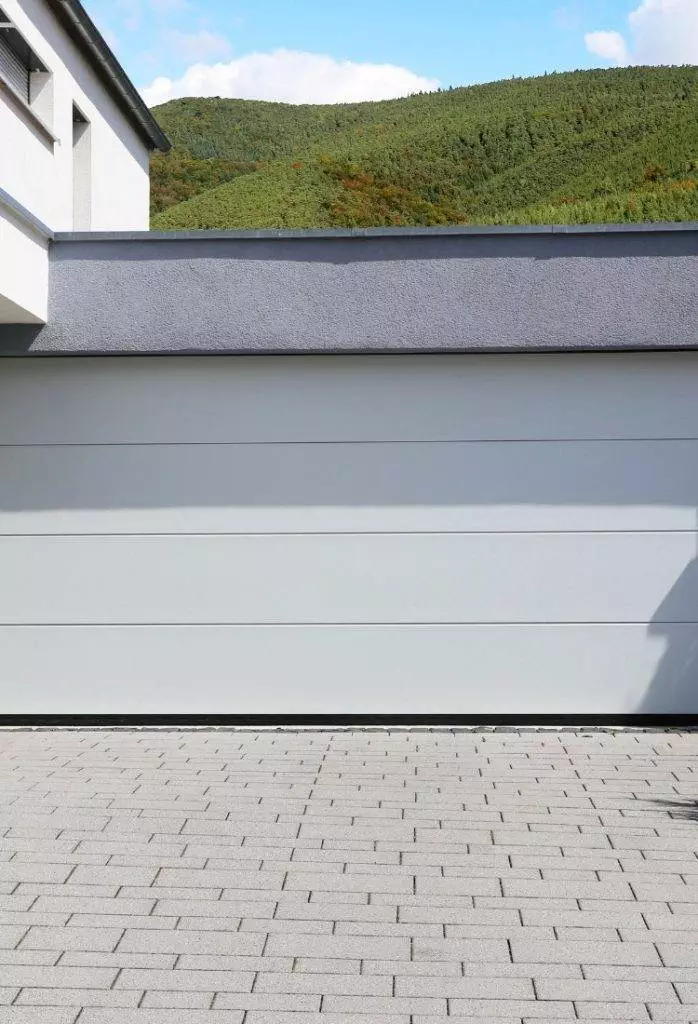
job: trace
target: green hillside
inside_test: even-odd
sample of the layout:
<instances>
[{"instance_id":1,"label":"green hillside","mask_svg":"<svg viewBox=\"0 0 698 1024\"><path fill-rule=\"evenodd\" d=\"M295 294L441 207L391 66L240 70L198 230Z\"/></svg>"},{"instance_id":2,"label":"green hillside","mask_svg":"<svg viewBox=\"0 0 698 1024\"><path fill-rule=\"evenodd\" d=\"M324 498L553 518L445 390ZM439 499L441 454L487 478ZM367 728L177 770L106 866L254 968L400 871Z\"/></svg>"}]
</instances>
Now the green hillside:
<instances>
[{"instance_id":1,"label":"green hillside","mask_svg":"<svg viewBox=\"0 0 698 1024\"><path fill-rule=\"evenodd\" d=\"M555 74L533 79L517 79L375 103L305 106L225 99L182 99L155 108L155 114L174 144L172 153L153 157L153 228L354 227L472 223L521 224L677 220L698 220L698 67L656 68L647 67Z\"/></svg>"}]
</instances>

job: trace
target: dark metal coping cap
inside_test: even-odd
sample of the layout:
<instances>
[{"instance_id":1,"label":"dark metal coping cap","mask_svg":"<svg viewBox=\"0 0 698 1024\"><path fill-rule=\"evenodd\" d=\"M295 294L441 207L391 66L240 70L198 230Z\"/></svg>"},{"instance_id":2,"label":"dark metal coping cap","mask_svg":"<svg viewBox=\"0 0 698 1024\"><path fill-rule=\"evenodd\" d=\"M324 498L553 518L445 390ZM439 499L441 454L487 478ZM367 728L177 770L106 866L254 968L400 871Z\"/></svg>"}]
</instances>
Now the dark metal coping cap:
<instances>
[{"instance_id":1,"label":"dark metal coping cap","mask_svg":"<svg viewBox=\"0 0 698 1024\"><path fill-rule=\"evenodd\" d=\"M45 0L61 25L89 62L138 133L150 148L166 152L170 150L171 144L121 65L96 27L79 0Z\"/></svg>"}]
</instances>

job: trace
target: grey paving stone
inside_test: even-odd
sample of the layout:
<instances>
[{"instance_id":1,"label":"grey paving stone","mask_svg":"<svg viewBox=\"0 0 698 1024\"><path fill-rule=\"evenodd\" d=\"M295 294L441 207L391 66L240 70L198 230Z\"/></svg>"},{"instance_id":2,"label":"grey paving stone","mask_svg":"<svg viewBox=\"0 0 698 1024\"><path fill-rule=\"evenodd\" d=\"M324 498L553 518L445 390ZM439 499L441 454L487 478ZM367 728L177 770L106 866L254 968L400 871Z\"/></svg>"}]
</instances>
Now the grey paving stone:
<instances>
[{"instance_id":1,"label":"grey paving stone","mask_svg":"<svg viewBox=\"0 0 698 1024\"><path fill-rule=\"evenodd\" d=\"M249 917L268 918L272 917L277 905L277 899L241 900L224 899L217 900L196 898L195 894L200 893L199 889L191 889L192 898L186 900L165 898L158 900L153 912L153 916L180 917Z\"/></svg>"},{"instance_id":2,"label":"grey paving stone","mask_svg":"<svg viewBox=\"0 0 698 1024\"><path fill-rule=\"evenodd\" d=\"M698 1021L698 831L680 808L694 800L698 765L698 733L678 732L321 730L312 732L146 731L0 731L0 878L0 1009L13 1013L4 1024L72 1023L117 1024L267 1024L413 1024L596 1020Z\"/></svg>"},{"instance_id":3,"label":"grey paving stone","mask_svg":"<svg viewBox=\"0 0 698 1024\"><path fill-rule=\"evenodd\" d=\"M602 900L635 900L636 898L629 884L624 882L614 883L560 881L556 882L543 880L535 881L514 879L512 880L504 879L502 883L504 897L533 897L545 899L552 898Z\"/></svg>"},{"instance_id":4,"label":"grey paving stone","mask_svg":"<svg viewBox=\"0 0 698 1024\"><path fill-rule=\"evenodd\" d=\"M126 929L118 946L118 952L158 953L233 954L242 956L261 955L264 945L263 937L251 934L229 933L225 931L209 931L203 932L178 930L152 930Z\"/></svg>"},{"instance_id":5,"label":"grey paving stone","mask_svg":"<svg viewBox=\"0 0 698 1024\"><path fill-rule=\"evenodd\" d=\"M388 997L329 995L322 1000L323 1012L332 1013L354 1013L368 1015L373 1019L383 1014L387 1015L425 1013L447 1015L447 1003L445 998L415 997L402 997L398 996Z\"/></svg>"},{"instance_id":6,"label":"grey paving stone","mask_svg":"<svg viewBox=\"0 0 698 1024\"><path fill-rule=\"evenodd\" d=\"M115 983L115 988L147 990L221 991L243 992L251 990L254 977L254 972L242 970L232 971L179 970L130 969L120 971Z\"/></svg>"},{"instance_id":7,"label":"grey paving stone","mask_svg":"<svg viewBox=\"0 0 698 1024\"><path fill-rule=\"evenodd\" d=\"M332 959L341 958L387 959L406 960L410 959L410 938L380 938L352 936L316 935L294 934L296 935L270 935L265 948L265 954L287 956L323 957Z\"/></svg>"},{"instance_id":8,"label":"grey paving stone","mask_svg":"<svg viewBox=\"0 0 698 1024\"><path fill-rule=\"evenodd\" d=\"M314 919L306 920L281 919L277 918L267 920L250 918L242 919L238 929L243 932L253 932L257 934L291 935L295 934L302 935L331 935L337 926L330 920L319 921ZM182 918L180 927L206 927L201 922L207 920L202 918L190 919ZM215 917L211 922L215 924Z\"/></svg>"},{"instance_id":9,"label":"grey paving stone","mask_svg":"<svg viewBox=\"0 0 698 1024\"><path fill-rule=\"evenodd\" d=\"M53 882L60 883L65 882L73 870L71 865L44 863L20 862L13 861L0 863L0 881L25 882Z\"/></svg>"},{"instance_id":10,"label":"grey paving stone","mask_svg":"<svg viewBox=\"0 0 698 1024\"><path fill-rule=\"evenodd\" d=\"M139 1005L146 1009L168 1008L173 1009L195 1009L210 1010L214 996L214 992L196 992L159 990L157 991L145 992Z\"/></svg>"},{"instance_id":11,"label":"grey paving stone","mask_svg":"<svg viewBox=\"0 0 698 1024\"><path fill-rule=\"evenodd\" d=\"M261 956L217 955L180 954L177 958L177 968L182 969L219 971L224 970L238 970L267 972L289 972L294 970L294 958L288 957Z\"/></svg>"},{"instance_id":12,"label":"grey paving stone","mask_svg":"<svg viewBox=\"0 0 698 1024\"><path fill-rule=\"evenodd\" d=\"M369 976L356 973L300 972L284 973L263 972L259 975L254 992L279 993L314 993L324 995L329 994L391 996L393 988L392 978L388 976Z\"/></svg>"},{"instance_id":13,"label":"grey paving stone","mask_svg":"<svg viewBox=\"0 0 698 1024\"><path fill-rule=\"evenodd\" d=\"M74 1024L81 1008L37 1007L22 1007L12 1006L10 1007L0 1007L0 1024Z\"/></svg>"},{"instance_id":14,"label":"grey paving stone","mask_svg":"<svg viewBox=\"0 0 698 1024\"><path fill-rule=\"evenodd\" d=\"M531 979L505 978L501 977L487 978L480 977L452 978L397 977L395 991L397 996L445 996L450 999L461 998L488 999L522 999L535 998Z\"/></svg>"},{"instance_id":15,"label":"grey paving stone","mask_svg":"<svg viewBox=\"0 0 698 1024\"><path fill-rule=\"evenodd\" d=\"M339 1013L329 1012L315 1013L293 1012L287 1013L249 1010L245 1018L245 1024L366 1024L369 1020L374 1021L378 1024L410 1024L412 1019L409 1014L374 1014L368 1015L361 1013Z\"/></svg>"},{"instance_id":16,"label":"grey paving stone","mask_svg":"<svg viewBox=\"0 0 698 1024\"><path fill-rule=\"evenodd\" d=\"M133 1008L137 1007L142 993L134 991L102 990L93 988L63 989L42 987L40 988L22 988L15 1005L24 1006L63 1006L84 1007L89 1006L106 1007Z\"/></svg>"},{"instance_id":17,"label":"grey paving stone","mask_svg":"<svg viewBox=\"0 0 698 1024\"><path fill-rule=\"evenodd\" d=\"M40 896L52 896L82 898L114 898L120 889L117 885L77 885L69 881L64 883L19 883L14 891L14 895L20 896L29 896L33 898Z\"/></svg>"},{"instance_id":18,"label":"grey paving stone","mask_svg":"<svg viewBox=\"0 0 698 1024\"><path fill-rule=\"evenodd\" d=\"M26 987L69 988L97 988L108 989L117 975L117 971L107 968L79 967L7 965L2 967L2 980L4 985Z\"/></svg>"},{"instance_id":19,"label":"grey paving stone","mask_svg":"<svg viewBox=\"0 0 698 1024\"><path fill-rule=\"evenodd\" d=\"M576 1003L575 1007L578 1017L582 1020L611 1021L615 1024L620 1019L627 1021L651 1021L646 1003L620 1003L616 1002L604 1003L592 1002L590 1003Z\"/></svg>"},{"instance_id":20,"label":"grey paving stone","mask_svg":"<svg viewBox=\"0 0 698 1024\"><path fill-rule=\"evenodd\" d=\"M327 892L335 891L411 893L413 892L413 880L411 875L402 875L398 872L394 878L384 874L373 875L354 873L342 874L335 872L295 872L289 872L284 885L284 891L297 889L304 890L313 890L317 889Z\"/></svg>"},{"instance_id":21,"label":"grey paving stone","mask_svg":"<svg viewBox=\"0 0 698 1024\"><path fill-rule=\"evenodd\" d=\"M65 925L71 915L67 913L38 913L30 908L34 903L34 899L30 896L0 896L0 926L9 925L25 925L28 929L30 925Z\"/></svg>"},{"instance_id":22,"label":"grey paving stone","mask_svg":"<svg viewBox=\"0 0 698 1024\"><path fill-rule=\"evenodd\" d=\"M269 1012L320 1012L322 998L321 994L297 994L285 993L281 994L257 992L246 993L219 992L214 1001L214 1009L241 1009L246 1011L255 1010Z\"/></svg>"},{"instance_id":23,"label":"grey paving stone","mask_svg":"<svg viewBox=\"0 0 698 1024\"><path fill-rule=\"evenodd\" d=\"M452 894L453 895L491 896L501 898L501 886L498 878L447 877L423 876L418 875L416 883L416 893L423 896Z\"/></svg>"},{"instance_id":24,"label":"grey paving stone","mask_svg":"<svg viewBox=\"0 0 698 1024\"><path fill-rule=\"evenodd\" d=\"M521 908L521 916L525 926L539 926L572 927L582 929L616 928L622 925L637 929L642 935L644 931L645 942L650 940L644 914L632 904L627 904L622 911L608 911L603 909L588 911L576 909L569 911L548 909L545 901L540 901L541 906Z\"/></svg>"},{"instance_id":25,"label":"grey paving stone","mask_svg":"<svg viewBox=\"0 0 698 1024\"><path fill-rule=\"evenodd\" d=\"M511 939L511 950L514 961L522 961L548 963L563 962L585 964L614 964L618 965L633 964L660 965L661 961L656 949L651 943L580 941L557 941L549 943L522 940L515 937Z\"/></svg>"},{"instance_id":26,"label":"grey paving stone","mask_svg":"<svg viewBox=\"0 0 698 1024\"><path fill-rule=\"evenodd\" d=\"M157 874L157 868L132 866L124 867L109 865L105 866L77 865L70 877L71 884L92 885L116 885L147 886L151 885Z\"/></svg>"},{"instance_id":27,"label":"grey paving stone","mask_svg":"<svg viewBox=\"0 0 698 1024\"><path fill-rule=\"evenodd\" d=\"M88 928L74 927L56 928L32 926L21 941L21 949L80 950L112 952L123 934L122 929L110 927L96 928Z\"/></svg>"},{"instance_id":28,"label":"grey paving stone","mask_svg":"<svg viewBox=\"0 0 698 1024\"><path fill-rule=\"evenodd\" d=\"M680 981L687 982L698 982L698 968L654 967L628 965L624 966L602 965L584 965L584 977L588 979L603 980L613 979L630 980L665 981L675 983Z\"/></svg>"},{"instance_id":29,"label":"grey paving stone","mask_svg":"<svg viewBox=\"0 0 698 1024\"><path fill-rule=\"evenodd\" d=\"M518 1016L479 1017L475 1018L471 1016L466 1017L461 1015L455 1016L451 1014L448 1018L448 1024L521 1024L522 1018ZM442 1017L427 1015L417 1014L412 1016L412 1024L444 1024ZM560 1024L557 1021L553 1024Z\"/></svg>"},{"instance_id":30,"label":"grey paving stone","mask_svg":"<svg viewBox=\"0 0 698 1024\"><path fill-rule=\"evenodd\" d=\"M141 1008L126 1011L87 1008L80 1014L80 1024L172 1024L173 1018L172 1009L149 1009ZM216 1011L208 1009L178 1009L176 1015L177 1024L242 1024L244 1011ZM0 1024L5 1023L0 1016ZM17 1024L25 1024L18 1019ZM8 1020L7 1024L15 1024Z\"/></svg>"},{"instance_id":31,"label":"grey paving stone","mask_svg":"<svg viewBox=\"0 0 698 1024\"><path fill-rule=\"evenodd\" d=\"M510 958L507 942L503 939L433 938L426 939L416 938L412 944L412 960L444 960L453 959L459 961L492 961L508 962Z\"/></svg>"},{"instance_id":32,"label":"grey paving stone","mask_svg":"<svg viewBox=\"0 0 698 1024\"><path fill-rule=\"evenodd\" d=\"M206 908L201 908L197 914L190 916L184 914L177 916L170 916L158 918L154 911L153 920L163 920L169 922L168 928L178 927L183 930L195 930L204 931L209 930L226 931L236 931L240 929L241 920L240 916L232 916L221 913L220 916L206 913ZM138 926L147 929L149 926L146 919Z\"/></svg>"},{"instance_id":33,"label":"grey paving stone","mask_svg":"<svg viewBox=\"0 0 698 1024\"><path fill-rule=\"evenodd\" d=\"M123 900L116 898L45 896L39 896L32 905L32 910L36 913L58 913L75 914L114 915L149 915L156 902L156 898L137 900Z\"/></svg>"},{"instance_id":34,"label":"grey paving stone","mask_svg":"<svg viewBox=\"0 0 698 1024\"><path fill-rule=\"evenodd\" d=\"M449 1001L450 1017L448 1024L450 1024L453 1017L475 1018L478 1022L482 1019L493 1018L512 1018L516 1020L526 1019L534 1020L563 1021L577 1019L574 1004L570 1001L539 1001L533 1000L525 1001L488 999L484 1000L470 999L454 999Z\"/></svg>"},{"instance_id":35,"label":"grey paving stone","mask_svg":"<svg viewBox=\"0 0 698 1024\"><path fill-rule=\"evenodd\" d=\"M155 889L161 886L192 887L196 888L221 887L266 891L271 892L281 891L285 876L283 872L270 870L246 871L193 870L169 868L164 868L158 875Z\"/></svg>"},{"instance_id":36,"label":"grey paving stone","mask_svg":"<svg viewBox=\"0 0 698 1024\"><path fill-rule=\"evenodd\" d=\"M516 929L522 925L518 911L508 908L471 908L459 905L453 906L430 905L420 906L411 905L405 906L401 901L399 909L399 920L404 923L435 923L461 925L501 925ZM459 897L453 897L455 902Z\"/></svg>"},{"instance_id":37,"label":"grey paving stone","mask_svg":"<svg viewBox=\"0 0 698 1024\"><path fill-rule=\"evenodd\" d=\"M630 1002L637 1001L646 1002L650 1001L676 1003L678 998L671 985L666 982L574 980L540 979L535 981L538 998L543 1000L568 999L578 1002Z\"/></svg>"},{"instance_id":38,"label":"grey paving stone","mask_svg":"<svg viewBox=\"0 0 698 1024\"><path fill-rule=\"evenodd\" d=\"M342 920L338 917L334 925L334 935L367 935L392 937L405 936L412 938L441 938L444 930L443 926L435 923L396 923L376 921L365 922L358 920Z\"/></svg>"},{"instance_id":39,"label":"grey paving stone","mask_svg":"<svg viewBox=\"0 0 698 1024\"><path fill-rule=\"evenodd\" d=\"M98 928L104 927L124 929L130 928L137 929L163 929L168 930L173 928L177 925L179 918L173 915L169 916L143 915L133 915L114 913L101 914L96 913L74 913L67 918L71 927Z\"/></svg>"},{"instance_id":40,"label":"grey paving stone","mask_svg":"<svg viewBox=\"0 0 698 1024\"><path fill-rule=\"evenodd\" d=\"M26 950L16 949L0 951L0 966L8 964L28 965L30 966L55 965L63 954L61 950Z\"/></svg>"},{"instance_id":41,"label":"grey paving stone","mask_svg":"<svg viewBox=\"0 0 698 1024\"><path fill-rule=\"evenodd\" d=\"M125 968L142 968L173 969L178 958L176 954L104 953L92 951L68 951L62 953L60 962L62 966L84 966L107 967L118 969Z\"/></svg>"},{"instance_id":42,"label":"grey paving stone","mask_svg":"<svg viewBox=\"0 0 698 1024\"><path fill-rule=\"evenodd\" d=\"M129 899L150 898L155 895L160 899L165 898L184 900L189 899L219 900L223 892L222 887L199 888L183 888L163 886L158 888L155 894L151 887L122 885L118 888L118 894L119 898Z\"/></svg>"}]
</instances>

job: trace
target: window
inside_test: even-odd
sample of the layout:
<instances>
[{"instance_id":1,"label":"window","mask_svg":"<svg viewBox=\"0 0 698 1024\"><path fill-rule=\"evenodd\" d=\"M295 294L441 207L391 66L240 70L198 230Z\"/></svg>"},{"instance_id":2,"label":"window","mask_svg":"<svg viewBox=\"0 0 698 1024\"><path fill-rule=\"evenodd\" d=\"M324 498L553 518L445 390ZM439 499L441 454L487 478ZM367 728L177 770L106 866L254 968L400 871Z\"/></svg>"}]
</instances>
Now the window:
<instances>
[{"instance_id":1,"label":"window","mask_svg":"<svg viewBox=\"0 0 698 1024\"><path fill-rule=\"evenodd\" d=\"M74 230L89 230L91 225L91 136L90 123L75 104L73 110L73 224Z\"/></svg>"},{"instance_id":2,"label":"window","mask_svg":"<svg viewBox=\"0 0 698 1024\"><path fill-rule=\"evenodd\" d=\"M32 78L33 74L46 75L48 70L0 8L0 77L28 104L32 104Z\"/></svg>"}]
</instances>

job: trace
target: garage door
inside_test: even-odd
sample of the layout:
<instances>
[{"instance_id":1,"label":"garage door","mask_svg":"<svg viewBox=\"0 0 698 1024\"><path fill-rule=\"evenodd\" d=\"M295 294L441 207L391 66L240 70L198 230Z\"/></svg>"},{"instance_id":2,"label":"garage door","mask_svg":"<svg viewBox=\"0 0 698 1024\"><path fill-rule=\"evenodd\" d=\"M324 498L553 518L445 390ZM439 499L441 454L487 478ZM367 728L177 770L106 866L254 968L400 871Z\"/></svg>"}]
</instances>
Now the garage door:
<instances>
[{"instance_id":1,"label":"garage door","mask_svg":"<svg viewBox=\"0 0 698 1024\"><path fill-rule=\"evenodd\" d=\"M440 713L444 714L698 712L698 572L696 568L696 504L698 500L698 354L686 353L593 355L213 357L17 359L0 362L0 680L3 711L57 713Z\"/></svg>"}]
</instances>

